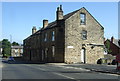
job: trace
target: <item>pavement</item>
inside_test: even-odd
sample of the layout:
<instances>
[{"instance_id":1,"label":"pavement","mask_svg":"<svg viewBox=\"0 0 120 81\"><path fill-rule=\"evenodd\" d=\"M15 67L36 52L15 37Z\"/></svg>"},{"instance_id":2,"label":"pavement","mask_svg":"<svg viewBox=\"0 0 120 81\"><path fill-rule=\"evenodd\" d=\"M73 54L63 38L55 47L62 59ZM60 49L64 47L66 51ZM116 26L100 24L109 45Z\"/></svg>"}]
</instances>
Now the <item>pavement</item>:
<instances>
[{"instance_id":1,"label":"pavement","mask_svg":"<svg viewBox=\"0 0 120 81\"><path fill-rule=\"evenodd\" d=\"M120 75L120 71L116 70L117 65L113 65L99 64L73 64L59 63L47 63L33 62L27 62L23 61L19 61L17 62L12 62L12 64L17 64L15 63L20 64L43 64L54 65L58 67L70 68L83 70L86 71L84 70L89 71L97 72L106 73L115 74ZM10 64L11 64L11 62L7 62ZM6 62L5 60L4 62Z\"/></svg>"},{"instance_id":2,"label":"pavement","mask_svg":"<svg viewBox=\"0 0 120 81\"><path fill-rule=\"evenodd\" d=\"M106 73L115 74L120 75L120 71L119 71L116 69L117 65L109 65L101 64L103 65L95 64L72 64L58 63L49 63L47 64L54 65L61 67L69 68L80 69L84 70L97 72Z\"/></svg>"},{"instance_id":3,"label":"pavement","mask_svg":"<svg viewBox=\"0 0 120 81\"><path fill-rule=\"evenodd\" d=\"M120 79L119 75L113 74L103 73L91 71L88 70L90 69L85 69L85 67L89 67L94 68L89 65L85 64L72 64L56 63L49 63L41 64L37 64L33 63L35 64L29 63L31 64L22 63L22 62L20 63L16 61L14 62L9 63L5 62L7 63L2 62L3 65L2 70L2 77L3 81L4 79L9 81L8 79L12 80L10 81L15 81L10 79L16 79L14 80L20 81L22 80L23 81L23 79L25 79L24 81L29 81L29 79L32 79L32 81L35 79L35 81L36 81L36 78L39 81L41 81L42 78L42 81L46 81L47 79L51 79L51 81L67 81L65 80L70 81L98 81L98 80L101 81L119 81L116 79ZM111 69L115 67L110 67ZM93 67L97 67L96 65ZM21 80L17 80L20 79L21 79ZM111 79L113 80L110 80Z\"/></svg>"}]
</instances>

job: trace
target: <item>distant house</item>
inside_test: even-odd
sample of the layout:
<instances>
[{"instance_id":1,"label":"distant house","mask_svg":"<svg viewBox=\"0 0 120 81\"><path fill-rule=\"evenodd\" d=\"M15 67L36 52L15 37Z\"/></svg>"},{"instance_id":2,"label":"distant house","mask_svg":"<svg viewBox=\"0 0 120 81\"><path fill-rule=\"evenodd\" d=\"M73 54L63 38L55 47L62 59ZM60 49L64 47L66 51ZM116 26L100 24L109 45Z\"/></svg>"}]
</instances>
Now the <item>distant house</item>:
<instances>
[{"instance_id":1,"label":"distant house","mask_svg":"<svg viewBox=\"0 0 120 81\"><path fill-rule=\"evenodd\" d=\"M118 39L114 39L114 37L111 37L111 40L108 39L104 42L106 47L108 51L107 50L108 54L114 55L112 56L119 54L120 52L119 53L120 47L118 43Z\"/></svg>"},{"instance_id":2,"label":"distant house","mask_svg":"<svg viewBox=\"0 0 120 81\"><path fill-rule=\"evenodd\" d=\"M23 46L11 46L11 56L14 57L21 57L23 53Z\"/></svg>"},{"instance_id":3,"label":"distant house","mask_svg":"<svg viewBox=\"0 0 120 81\"><path fill-rule=\"evenodd\" d=\"M118 60L120 60L120 46L118 42L119 40L118 39L114 39L114 37L111 37L111 39L112 40L108 39L104 42L105 46L107 49L107 53L112 55L117 57L115 58Z\"/></svg>"},{"instance_id":4,"label":"distant house","mask_svg":"<svg viewBox=\"0 0 120 81\"><path fill-rule=\"evenodd\" d=\"M2 55L2 43L0 43L0 55Z\"/></svg>"}]
</instances>

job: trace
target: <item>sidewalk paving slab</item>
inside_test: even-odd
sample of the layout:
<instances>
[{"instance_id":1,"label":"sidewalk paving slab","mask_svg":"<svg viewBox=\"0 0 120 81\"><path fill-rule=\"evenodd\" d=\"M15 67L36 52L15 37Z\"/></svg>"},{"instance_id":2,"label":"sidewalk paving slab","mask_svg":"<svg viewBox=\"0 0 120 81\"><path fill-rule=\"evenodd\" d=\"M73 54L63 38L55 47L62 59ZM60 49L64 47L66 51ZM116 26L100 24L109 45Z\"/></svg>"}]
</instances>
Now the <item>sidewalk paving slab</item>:
<instances>
[{"instance_id":1,"label":"sidewalk paving slab","mask_svg":"<svg viewBox=\"0 0 120 81\"><path fill-rule=\"evenodd\" d=\"M85 69L88 71L92 71L104 73L116 74L120 75L120 71L116 70L116 67L118 66L114 65L105 65L91 64L72 64L58 63L49 63L47 64L53 65L66 67L70 68L74 68L75 69L79 68L82 69L80 68Z\"/></svg>"}]
</instances>

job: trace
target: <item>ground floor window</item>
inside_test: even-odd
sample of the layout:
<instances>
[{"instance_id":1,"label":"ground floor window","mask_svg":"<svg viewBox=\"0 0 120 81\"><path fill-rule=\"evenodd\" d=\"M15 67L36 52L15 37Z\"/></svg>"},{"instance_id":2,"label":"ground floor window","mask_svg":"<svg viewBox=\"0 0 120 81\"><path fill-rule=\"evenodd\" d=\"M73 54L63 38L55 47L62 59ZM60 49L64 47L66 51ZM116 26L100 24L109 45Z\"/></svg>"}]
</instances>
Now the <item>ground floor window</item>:
<instances>
[{"instance_id":1,"label":"ground floor window","mask_svg":"<svg viewBox=\"0 0 120 81\"><path fill-rule=\"evenodd\" d=\"M52 46L52 55L54 58L55 54L55 46Z\"/></svg>"},{"instance_id":2,"label":"ground floor window","mask_svg":"<svg viewBox=\"0 0 120 81\"><path fill-rule=\"evenodd\" d=\"M44 50L42 50L42 62L44 59Z\"/></svg>"}]
</instances>

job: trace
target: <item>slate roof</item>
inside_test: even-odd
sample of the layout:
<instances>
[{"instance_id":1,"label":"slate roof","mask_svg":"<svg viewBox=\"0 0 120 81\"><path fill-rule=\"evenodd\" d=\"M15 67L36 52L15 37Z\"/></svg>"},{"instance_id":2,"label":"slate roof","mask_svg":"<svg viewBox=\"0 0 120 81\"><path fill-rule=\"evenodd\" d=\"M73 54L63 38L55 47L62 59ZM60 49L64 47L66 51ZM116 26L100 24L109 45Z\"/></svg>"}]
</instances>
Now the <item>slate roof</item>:
<instances>
[{"instance_id":1,"label":"slate roof","mask_svg":"<svg viewBox=\"0 0 120 81\"><path fill-rule=\"evenodd\" d=\"M18 48L23 49L23 46L11 46L12 49L20 49Z\"/></svg>"},{"instance_id":2,"label":"slate roof","mask_svg":"<svg viewBox=\"0 0 120 81\"><path fill-rule=\"evenodd\" d=\"M77 10L76 10L63 16L63 20L66 20L67 19L78 11L81 9ZM45 29L54 27L57 25L57 21L52 21L54 22L49 23L47 27ZM42 30L42 29L41 28L41 30ZM43 29L43 30L44 30L44 29Z\"/></svg>"},{"instance_id":3,"label":"slate roof","mask_svg":"<svg viewBox=\"0 0 120 81\"><path fill-rule=\"evenodd\" d=\"M120 39L114 39L113 42L113 44L120 48L119 44L118 43L118 42ZM107 40L111 42L111 39L107 39Z\"/></svg>"},{"instance_id":4,"label":"slate roof","mask_svg":"<svg viewBox=\"0 0 120 81\"><path fill-rule=\"evenodd\" d=\"M38 34L42 31L50 28L58 26L57 25L57 21L52 21L54 22L49 23L47 27L45 28L42 27L42 28L35 33L31 35L27 38L25 39L27 39L34 35ZM63 20L65 20L72 16L74 14L78 11L84 8L94 19L100 26L104 29L102 25L89 13L84 7L83 7L79 9L67 14L63 16Z\"/></svg>"},{"instance_id":5,"label":"slate roof","mask_svg":"<svg viewBox=\"0 0 120 81\"><path fill-rule=\"evenodd\" d=\"M31 35L31 37L32 35L39 34L43 30L57 26L57 21L54 21L48 24L48 26L46 28L42 28L35 33ZM80 9L76 10L63 16L63 20L65 20L72 16L72 15L75 14L76 12L79 11ZM81 8L82 9L82 8Z\"/></svg>"},{"instance_id":6,"label":"slate roof","mask_svg":"<svg viewBox=\"0 0 120 81\"><path fill-rule=\"evenodd\" d=\"M115 39L114 38L113 43L119 47L120 48L119 44L118 43L119 39Z\"/></svg>"}]
</instances>

